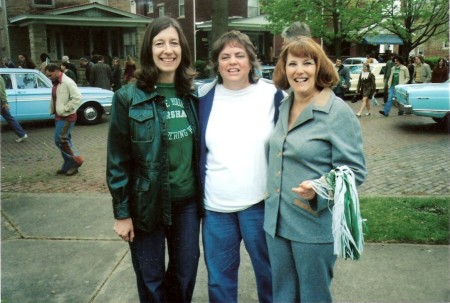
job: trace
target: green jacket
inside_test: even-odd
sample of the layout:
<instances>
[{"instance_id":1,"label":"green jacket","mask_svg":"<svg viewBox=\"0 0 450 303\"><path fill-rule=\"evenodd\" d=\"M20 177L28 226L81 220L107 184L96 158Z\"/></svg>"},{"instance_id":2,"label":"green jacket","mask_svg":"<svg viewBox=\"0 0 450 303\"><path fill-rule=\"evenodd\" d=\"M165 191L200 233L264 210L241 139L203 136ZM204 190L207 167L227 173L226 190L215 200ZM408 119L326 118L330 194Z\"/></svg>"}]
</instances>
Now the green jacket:
<instances>
[{"instance_id":1,"label":"green jacket","mask_svg":"<svg viewBox=\"0 0 450 303\"><path fill-rule=\"evenodd\" d=\"M169 177L168 136L166 125L167 110L164 97L159 95L155 92L149 93L137 88L134 83L123 87L114 94L111 111L107 150L107 170L106 174L107 184L112 196L114 218L119 219L132 218L134 228L151 232L162 226L172 225L171 210L171 197ZM183 98L184 108L188 119L193 129L194 139L194 173L196 177L196 200L198 204L199 216L203 216L203 208L201 188L199 184L198 171L199 139L197 109L198 99L192 95Z\"/></svg>"},{"instance_id":2,"label":"green jacket","mask_svg":"<svg viewBox=\"0 0 450 303\"><path fill-rule=\"evenodd\" d=\"M5 81L4 81L3 77L0 76L0 97L1 103L2 105L7 104L8 104L7 100L6 89Z\"/></svg>"}]
</instances>

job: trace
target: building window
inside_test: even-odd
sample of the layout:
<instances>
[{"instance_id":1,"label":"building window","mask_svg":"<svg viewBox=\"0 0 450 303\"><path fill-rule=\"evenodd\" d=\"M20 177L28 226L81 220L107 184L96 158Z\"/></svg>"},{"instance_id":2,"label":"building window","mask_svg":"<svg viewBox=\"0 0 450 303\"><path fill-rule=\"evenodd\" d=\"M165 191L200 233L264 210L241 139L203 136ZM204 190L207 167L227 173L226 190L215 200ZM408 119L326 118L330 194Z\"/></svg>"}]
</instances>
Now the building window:
<instances>
[{"instance_id":1,"label":"building window","mask_svg":"<svg viewBox=\"0 0 450 303\"><path fill-rule=\"evenodd\" d=\"M248 0L248 17L252 17L259 16L260 14L259 0Z\"/></svg>"},{"instance_id":2,"label":"building window","mask_svg":"<svg viewBox=\"0 0 450 303\"><path fill-rule=\"evenodd\" d=\"M54 6L54 0L33 0L33 6Z\"/></svg>"},{"instance_id":3,"label":"building window","mask_svg":"<svg viewBox=\"0 0 450 303\"><path fill-rule=\"evenodd\" d=\"M154 13L154 5L153 0L148 0L146 4L147 6L147 14L151 14Z\"/></svg>"},{"instance_id":4,"label":"building window","mask_svg":"<svg viewBox=\"0 0 450 303\"><path fill-rule=\"evenodd\" d=\"M449 40L445 40L443 43L443 49L446 49L444 50L449 49Z\"/></svg>"},{"instance_id":5,"label":"building window","mask_svg":"<svg viewBox=\"0 0 450 303\"><path fill-rule=\"evenodd\" d=\"M164 16L165 12L164 11L164 5L160 6L158 8L158 16Z\"/></svg>"},{"instance_id":6,"label":"building window","mask_svg":"<svg viewBox=\"0 0 450 303\"><path fill-rule=\"evenodd\" d=\"M178 1L179 11L179 16L181 17L185 16L185 2L184 0L180 0Z\"/></svg>"}]
</instances>

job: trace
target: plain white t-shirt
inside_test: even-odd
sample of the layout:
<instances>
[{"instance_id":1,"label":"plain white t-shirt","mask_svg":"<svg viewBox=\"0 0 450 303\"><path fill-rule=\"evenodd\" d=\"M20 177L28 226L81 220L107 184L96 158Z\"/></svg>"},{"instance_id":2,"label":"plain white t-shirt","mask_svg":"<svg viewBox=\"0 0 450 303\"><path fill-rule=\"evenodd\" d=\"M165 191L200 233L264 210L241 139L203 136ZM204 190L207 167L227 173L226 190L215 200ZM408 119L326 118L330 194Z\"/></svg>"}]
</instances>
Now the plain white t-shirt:
<instances>
[{"instance_id":1,"label":"plain white t-shirt","mask_svg":"<svg viewBox=\"0 0 450 303\"><path fill-rule=\"evenodd\" d=\"M234 212L243 210L263 200L266 194L266 185L268 153L268 143L270 135L274 127L274 98L276 91L275 85L260 81L242 90L230 90L221 85L216 85L214 100L207 126L205 138L207 150L205 186L205 209L220 212Z\"/></svg>"}]
</instances>

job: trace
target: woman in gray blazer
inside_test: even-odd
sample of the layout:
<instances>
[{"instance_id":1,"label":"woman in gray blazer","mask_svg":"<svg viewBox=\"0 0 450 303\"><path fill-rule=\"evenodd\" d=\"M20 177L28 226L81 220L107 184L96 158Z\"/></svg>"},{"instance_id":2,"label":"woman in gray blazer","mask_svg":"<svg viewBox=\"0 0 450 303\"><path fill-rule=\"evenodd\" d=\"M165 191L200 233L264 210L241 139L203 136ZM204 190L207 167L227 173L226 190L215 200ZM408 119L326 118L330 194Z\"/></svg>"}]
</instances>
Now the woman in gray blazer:
<instances>
[{"instance_id":1,"label":"woman in gray blazer","mask_svg":"<svg viewBox=\"0 0 450 303\"><path fill-rule=\"evenodd\" d=\"M339 166L346 165L354 172L357 186L363 182L367 174L359 122L349 106L334 94L331 87L340 81L332 63L318 44L310 38L304 37L284 45L274 73L274 82L279 89L292 88L292 93L281 103L279 119L270 138L268 181L268 197L265 203L265 218L264 225L272 270L274 302L332 302L330 287L336 257L333 252L333 246L331 202L316 195L308 180L317 179Z\"/></svg>"}]
</instances>

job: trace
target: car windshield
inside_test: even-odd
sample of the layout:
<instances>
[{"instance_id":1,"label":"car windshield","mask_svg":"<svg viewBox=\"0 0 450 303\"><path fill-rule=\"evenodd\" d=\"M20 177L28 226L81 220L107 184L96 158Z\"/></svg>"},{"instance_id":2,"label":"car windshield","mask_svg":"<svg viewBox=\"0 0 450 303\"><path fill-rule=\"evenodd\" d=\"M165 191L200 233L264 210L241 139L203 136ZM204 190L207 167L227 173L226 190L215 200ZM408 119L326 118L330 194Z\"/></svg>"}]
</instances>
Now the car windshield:
<instances>
[{"instance_id":1,"label":"car windshield","mask_svg":"<svg viewBox=\"0 0 450 303\"><path fill-rule=\"evenodd\" d=\"M351 74L358 74L362 72L362 65L358 66L349 66L350 75Z\"/></svg>"}]
</instances>

